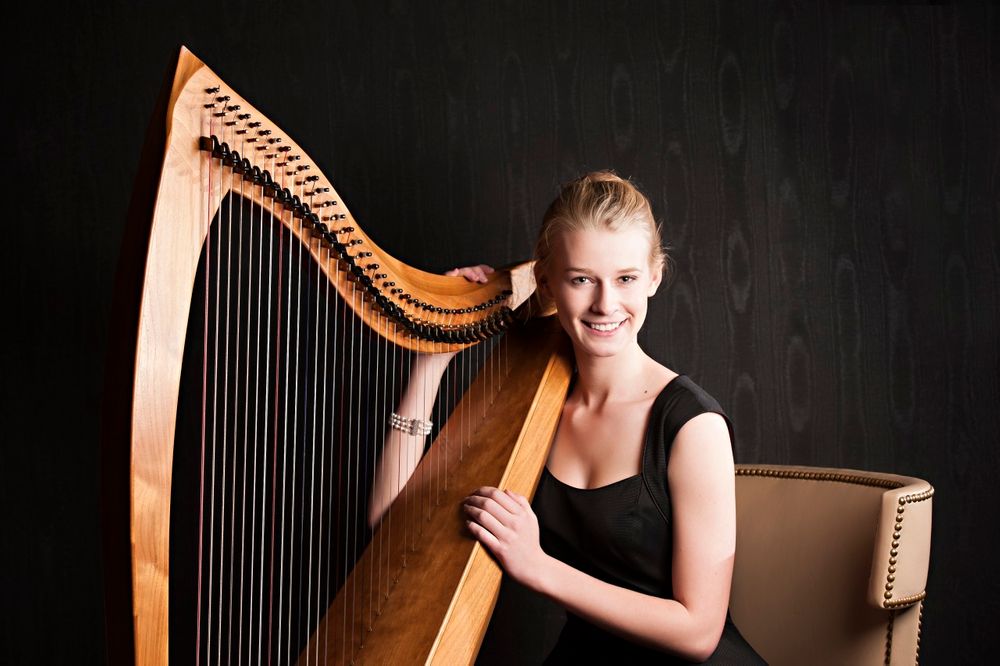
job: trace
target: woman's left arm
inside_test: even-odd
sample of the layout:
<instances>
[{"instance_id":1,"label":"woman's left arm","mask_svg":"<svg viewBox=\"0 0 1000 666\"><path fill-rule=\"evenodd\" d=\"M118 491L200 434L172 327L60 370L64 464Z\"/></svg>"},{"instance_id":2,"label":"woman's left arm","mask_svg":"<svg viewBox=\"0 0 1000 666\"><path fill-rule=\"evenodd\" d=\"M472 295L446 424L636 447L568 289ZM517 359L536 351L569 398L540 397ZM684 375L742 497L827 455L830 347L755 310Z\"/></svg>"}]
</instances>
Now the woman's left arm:
<instances>
[{"instance_id":1,"label":"woman's left arm","mask_svg":"<svg viewBox=\"0 0 1000 666\"><path fill-rule=\"evenodd\" d=\"M582 572L544 553L539 545L537 520L526 497L493 488L479 488L465 502L469 530L492 552L508 575L526 586L560 603L569 611L628 640L673 653L693 661L704 661L714 652L722 632L728 605L735 549L735 483L733 458L728 429L720 415L706 413L689 420L679 431L673 443L668 468L673 524L673 557L672 564L673 600L656 597L609 584Z\"/></svg>"}]
</instances>

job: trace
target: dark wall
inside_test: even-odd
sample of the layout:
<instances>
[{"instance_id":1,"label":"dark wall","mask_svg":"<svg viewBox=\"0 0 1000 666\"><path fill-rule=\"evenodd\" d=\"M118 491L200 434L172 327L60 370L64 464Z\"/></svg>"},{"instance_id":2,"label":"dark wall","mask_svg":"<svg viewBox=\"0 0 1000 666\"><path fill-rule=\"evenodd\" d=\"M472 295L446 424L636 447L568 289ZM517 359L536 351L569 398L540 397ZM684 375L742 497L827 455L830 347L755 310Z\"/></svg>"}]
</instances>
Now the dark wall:
<instances>
[{"instance_id":1,"label":"dark wall","mask_svg":"<svg viewBox=\"0 0 1000 666\"><path fill-rule=\"evenodd\" d=\"M15 304L3 351L5 424L2 499L8 529L3 632L3 662L91 663L103 660L102 576L98 501L98 413L113 280L139 149L169 57L183 43L311 152L377 242L407 263L438 271L478 260L498 264L528 257L541 214L559 183L587 169L610 167L635 179L651 197L677 261L676 279L652 306L643 341L657 358L697 379L735 418L739 461L865 468L919 476L936 486L934 538L921 653L928 663L976 662L991 642L1000 590L992 570L1000 388L998 358L1000 38L999 11L985 3L894 6L820 2L696 2L412 3L226 3L222 2L108 3L91 11L42 3L8 26L7 199L14 212L3 248L6 293Z\"/></svg>"}]
</instances>

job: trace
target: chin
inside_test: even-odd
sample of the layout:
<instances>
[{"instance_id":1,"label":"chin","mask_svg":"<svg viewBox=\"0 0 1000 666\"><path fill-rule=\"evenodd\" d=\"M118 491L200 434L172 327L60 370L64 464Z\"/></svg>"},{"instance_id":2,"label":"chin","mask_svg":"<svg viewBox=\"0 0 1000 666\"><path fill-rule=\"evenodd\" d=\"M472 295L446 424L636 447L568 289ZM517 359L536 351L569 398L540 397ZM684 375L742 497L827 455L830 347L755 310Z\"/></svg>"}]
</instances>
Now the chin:
<instances>
[{"instance_id":1,"label":"chin","mask_svg":"<svg viewBox=\"0 0 1000 666\"><path fill-rule=\"evenodd\" d=\"M619 348L611 349L597 349L587 346L577 346L575 350L577 358L582 355L597 358L611 358L616 356L623 351Z\"/></svg>"}]
</instances>

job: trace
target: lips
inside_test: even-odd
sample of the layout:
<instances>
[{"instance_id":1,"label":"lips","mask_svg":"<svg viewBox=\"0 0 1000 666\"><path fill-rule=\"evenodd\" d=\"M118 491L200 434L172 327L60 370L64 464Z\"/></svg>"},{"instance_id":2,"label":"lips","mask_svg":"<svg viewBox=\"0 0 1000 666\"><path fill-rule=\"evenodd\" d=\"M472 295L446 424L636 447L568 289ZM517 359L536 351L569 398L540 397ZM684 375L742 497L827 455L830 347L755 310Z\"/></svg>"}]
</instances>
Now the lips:
<instances>
[{"instance_id":1,"label":"lips","mask_svg":"<svg viewBox=\"0 0 1000 666\"><path fill-rule=\"evenodd\" d=\"M616 322L591 322L585 321L583 322L587 327L600 332L610 332L618 329L624 320Z\"/></svg>"}]
</instances>

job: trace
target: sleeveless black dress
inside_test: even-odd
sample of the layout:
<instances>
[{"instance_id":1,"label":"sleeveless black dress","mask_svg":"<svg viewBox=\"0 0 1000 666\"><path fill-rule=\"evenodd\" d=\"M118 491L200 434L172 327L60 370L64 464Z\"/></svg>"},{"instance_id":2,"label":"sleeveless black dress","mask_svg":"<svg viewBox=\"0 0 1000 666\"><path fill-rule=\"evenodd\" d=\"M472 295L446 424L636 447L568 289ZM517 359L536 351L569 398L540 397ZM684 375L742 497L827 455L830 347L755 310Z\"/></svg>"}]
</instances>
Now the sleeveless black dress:
<instances>
[{"instance_id":1,"label":"sleeveless black dress","mask_svg":"<svg viewBox=\"0 0 1000 666\"><path fill-rule=\"evenodd\" d=\"M641 473L600 488L582 489L565 485L544 469L532 504L539 520L541 544L545 552L588 574L614 585L665 598L672 598L672 545L671 508L667 478L667 463L675 435L688 420L702 413L711 412L723 415L733 440L732 424L714 399L685 375L679 375L669 383L655 399L650 414L643 447ZM545 664L630 663L682 664L691 662L634 644L607 632L567 612L567 622ZM765 664L742 637L727 612L725 627L718 648L706 664Z\"/></svg>"}]
</instances>

